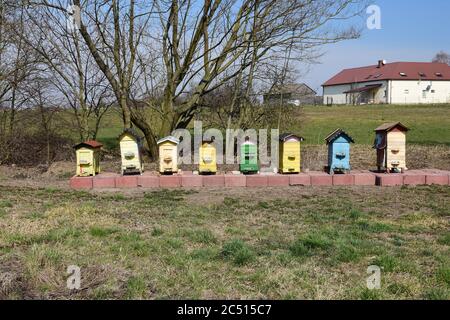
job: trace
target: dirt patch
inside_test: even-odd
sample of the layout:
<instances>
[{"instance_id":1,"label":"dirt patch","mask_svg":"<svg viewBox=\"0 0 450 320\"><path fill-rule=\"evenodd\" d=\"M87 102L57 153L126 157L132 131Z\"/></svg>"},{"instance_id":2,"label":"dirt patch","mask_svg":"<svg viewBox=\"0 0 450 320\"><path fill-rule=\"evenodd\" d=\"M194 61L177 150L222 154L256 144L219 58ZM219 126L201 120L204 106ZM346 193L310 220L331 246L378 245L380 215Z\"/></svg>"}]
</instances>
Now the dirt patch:
<instances>
[{"instance_id":1,"label":"dirt patch","mask_svg":"<svg viewBox=\"0 0 450 320\"><path fill-rule=\"evenodd\" d=\"M35 299L40 297L34 292L32 287L26 278L25 273L23 269L23 265L16 256L5 258L4 256L0 261L0 300L11 299Z\"/></svg>"},{"instance_id":2,"label":"dirt patch","mask_svg":"<svg viewBox=\"0 0 450 320\"><path fill-rule=\"evenodd\" d=\"M38 277L39 282L53 284L60 289L52 290L48 293L39 292L29 280L26 275L23 265L18 257L13 256L6 258L0 260L0 300L11 299L51 299L55 300L66 299L84 299L101 298L101 293L97 292L97 288L104 286L113 278L115 282L108 285L109 289L107 293L109 298L114 297L119 298L123 297L127 287L127 282L131 275L127 271L108 265L101 266L95 265L82 268L81 277L81 288L78 290L71 290L66 287L65 269L58 272L46 272Z\"/></svg>"},{"instance_id":3,"label":"dirt patch","mask_svg":"<svg viewBox=\"0 0 450 320\"><path fill-rule=\"evenodd\" d=\"M81 268L81 282L80 280L81 288L78 290L71 290L66 287L66 279L59 279L62 280L59 286L60 290L53 291L44 298L49 299L89 299L102 298L100 293L95 290L104 285L112 278L114 278L114 284L109 285L108 295L111 297L119 298L124 296L127 281L130 276L125 270L119 270L109 265L97 266L99 265L94 265Z\"/></svg>"}]
</instances>

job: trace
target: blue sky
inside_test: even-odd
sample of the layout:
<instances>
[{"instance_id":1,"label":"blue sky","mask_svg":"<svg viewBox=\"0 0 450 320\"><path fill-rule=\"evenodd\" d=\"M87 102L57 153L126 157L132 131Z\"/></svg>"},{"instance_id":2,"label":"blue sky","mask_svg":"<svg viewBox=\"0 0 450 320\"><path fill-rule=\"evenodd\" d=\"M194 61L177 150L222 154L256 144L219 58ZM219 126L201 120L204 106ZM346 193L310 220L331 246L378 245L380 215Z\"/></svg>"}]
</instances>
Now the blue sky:
<instances>
[{"instance_id":1,"label":"blue sky","mask_svg":"<svg viewBox=\"0 0 450 320\"><path fill-rule=\"evenodd\" d=\"M365 29L361 38L330 45L323 48L324 55L320 59L321 64L309 66L307 74L300 77L297 81L307 83L321 94L321 84L327 80L342 69L375 64L379 60L384 59L389 62L404 61L430 61L436 53L442 50L450 52L450 0L428 0L424 1L414 0L375 0L374 3L381 7L382 30L371 30Z\"/></svg>"}]
</instances>

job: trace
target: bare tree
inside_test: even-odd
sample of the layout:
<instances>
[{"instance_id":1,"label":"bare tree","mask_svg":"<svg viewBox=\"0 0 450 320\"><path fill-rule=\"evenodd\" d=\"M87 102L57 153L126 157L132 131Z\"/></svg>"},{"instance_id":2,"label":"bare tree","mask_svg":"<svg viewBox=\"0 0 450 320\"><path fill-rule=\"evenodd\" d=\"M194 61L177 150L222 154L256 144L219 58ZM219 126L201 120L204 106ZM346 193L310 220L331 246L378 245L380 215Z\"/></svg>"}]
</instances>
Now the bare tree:
<instances>
[{"instance_id":1,"label":"bare tree","mask_svg":"<svg viewBox=\"0 0 450 320\"><path fill-rule=\"evenodd\" d=\"M450 54L447 53L443 51L440 51L440 52L436 54L432 61L432 62L437 63L445 63L449 65L450 67Z\"/></svg>"},{"instance_id":2,"label":"bare tree","mask_svg":"<svg viewBox=\"0 0 450 320\"><path fill-rule=\"evenodd\" d=\"M252 93L258 68L264 61L284 57L289 47L289 59L303 60L311 51L325 44L356 37L360 34L353 28L343 28L336 21L350 18L361 11L364 0L216 0L193 1L189 0L122 1L118 0L104 1L97 0L87 1L74 0L73 3L81 8L79 31L97 65L108 81L122 112L125 128L135 124L145 135L150 153L155 158L157 154L156 139L169 133L176 128L185 128L201 106L202 97L216 90L230 81L235 80L237 87L241 82L245 84L245 95L248 100ZM32 4L43 5L49 9L67 13L66 2L59 0L33 0ZM160 97L149 99L149 93L143 91L149 78L159 79ZM145 59L145 55L159 58L159 67ZM162 72L149 75L143 72ZM154 110L149 117L148 109ZM247 104L240 104L240 109Z\"/></svg>"},{"instance_id":3,"label":"bare tree","mask_svg":"<svg viewBox=\"0 0 450 320\"><path fill-rule=\"evenodd\" d=\"M26 84L37 70L36 67L36 58L32 51L22 39L21 36L25 31L25 27L24 6L17 7L8 5L7 1L0 1L0 2L0 145L1 153L0 162L5 161L9 158L9 144L12 143L11 137L16 133L16 126L18 122L17 115L19 111L27 102L27 97L24 88Z\"/></svg>"},{"instance_id":4,"label":"bare tree","mask_svg":"<svg viewBox=\"0 0 450 320\"><path fill-rule=\"evenodd\" d=\"M59 92L61 106L69 106L72 111L68 114L74 118L78 134L81 141L96 137L102 117L112 103L110 87L104 75L98 68L90 52L76 30L67 23L63 23L63 19L55 17L54 14L61 15L60 11L49 10L44 7L28 13L27 17L31 23L28 32L23 35L23 39L39 56L46 71L50 73L49 83L55 91Z\"/></svg>"}]
</instances>

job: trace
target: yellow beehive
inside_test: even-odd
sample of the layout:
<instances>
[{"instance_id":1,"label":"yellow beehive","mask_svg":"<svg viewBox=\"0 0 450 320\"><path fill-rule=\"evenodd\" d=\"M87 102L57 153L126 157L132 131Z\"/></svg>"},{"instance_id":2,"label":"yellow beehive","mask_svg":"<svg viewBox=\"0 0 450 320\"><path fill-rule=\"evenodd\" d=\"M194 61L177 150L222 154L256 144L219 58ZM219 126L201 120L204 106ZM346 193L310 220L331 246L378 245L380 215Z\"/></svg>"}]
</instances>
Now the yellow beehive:
<instances>
[{"instance_id":1,"label":"yellow beehive","mask_svg":"<svg viewBox=\"0 0 450 320\"><path fill-rule=\"evenodd\" d=\"M199 161L200 159L199 167L199 172L202 173L209 173L213 174L217 172L217 158L216 149L213 143L213 140L203 140L201 147L200 145L199 156Z\"/></svg>"},{"instance_id":2,"label":"yellow beehive","mask_svg":"<svg viewBox=\"0 0 450 320\"><path fill-rule=\"evenodd\" d=\"M96 141L87 141L74 146L74 148L76 151L76 161L77 165L76 174L78 176L94 176L100 172L100 151L102 144Z\"/></svg>"},{"instance_id":3,"label":"yellow beehive","mask_svg":"<svg viewBox=\"0 0 450 320\"><path fill-rule=\"evenodd\" d=\"M384 124L375 129L376 137L374 148L377 149L377 166L379 171L384 170L390 172L399 172L407 170L406 163L406 133L409 129L399 122L391 123Z\"/></svg>"},{"instance_id":4,"label":"yellow beehive","mask_svg":"<svg viewBox=\"0 0 450 320\"><path fill-rule=\"evenodd\" d=\"M279 172L284 174L287 173L300 173L301 167L300 146L300 142L305 140L301 137L297 136L293 134L284 134L280 136L279 157L280 164L279 168Z\"/></svg>"},{"instance_id":5,"label":"yellow beehive","mask_svg":"<svg viewBox=\"0 0 450 320\"><path fill-rule=\"evenodd\" d=\"M161 139L157 142L159 149L159 153L160 173L165 174L170 174L178 172L178 148L179 140L174 137L170 136L165 138Z\"/></svg>"},{"instance_id":6,"label":"yellow beehive","mask_svg":"<svg viewBox=\"0 0 450 320\"><path fill-rule=\"evenodd\" d=\"M138 173L142 174L143 170L142 151L141 139L137 133L132 129L126 129L119 137L120 146L121 154L121 174L134 173Z\"/></svg>"}]
</instances>

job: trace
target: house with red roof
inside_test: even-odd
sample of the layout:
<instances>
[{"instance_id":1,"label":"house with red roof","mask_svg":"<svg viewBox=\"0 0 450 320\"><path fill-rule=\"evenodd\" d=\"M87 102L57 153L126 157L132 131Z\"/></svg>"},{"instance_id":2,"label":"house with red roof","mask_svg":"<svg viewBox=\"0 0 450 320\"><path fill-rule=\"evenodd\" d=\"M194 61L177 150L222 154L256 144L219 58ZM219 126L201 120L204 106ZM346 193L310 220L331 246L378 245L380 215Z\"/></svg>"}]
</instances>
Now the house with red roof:
<instances>
[{"instance_id":1,"label":"house with red roof","mask_svg":"<svg viewBox=\"0 0 450 320\"><path fill-rule=\"evenodd\" d=\"M450 66L444 63L408 62L387 63L381 59L378 64L359 68L345 69L327 81L322 85L324 104L330 105L337 104L421 104L450 103Z\"/></svg>"}]
</instances>

